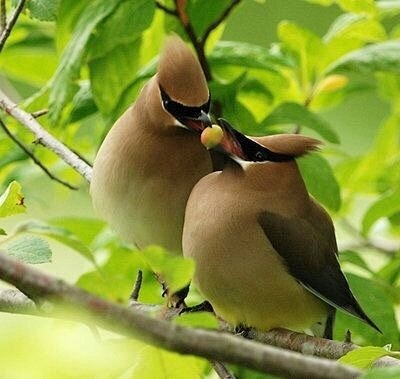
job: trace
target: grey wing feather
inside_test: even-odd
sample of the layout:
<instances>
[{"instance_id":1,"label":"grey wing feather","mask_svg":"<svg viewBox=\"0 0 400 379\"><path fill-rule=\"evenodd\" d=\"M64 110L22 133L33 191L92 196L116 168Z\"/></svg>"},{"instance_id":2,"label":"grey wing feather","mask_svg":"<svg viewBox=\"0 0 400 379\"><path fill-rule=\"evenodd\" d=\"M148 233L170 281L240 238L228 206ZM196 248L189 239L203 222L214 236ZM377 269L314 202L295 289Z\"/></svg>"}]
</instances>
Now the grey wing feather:
<instances>
[{"instance_id":1,"label":"grey wing feather","mask_svg":"<svg viewBox=\"0 0 400 379\"><path fill-rule=\"evenodd\" d=\"M337 245L333 225L328 215L318 205L313 202L309 213L304 217L289 218L273 213L265 212L260 215L259 222L266 236L274 248L284 260L289 272L307 289L315 295L331 305L355 316L379 331L381 330L367 316L358 303L351 291L346 278L341 270L337 257Z\"/></svg>"}]
</instances>

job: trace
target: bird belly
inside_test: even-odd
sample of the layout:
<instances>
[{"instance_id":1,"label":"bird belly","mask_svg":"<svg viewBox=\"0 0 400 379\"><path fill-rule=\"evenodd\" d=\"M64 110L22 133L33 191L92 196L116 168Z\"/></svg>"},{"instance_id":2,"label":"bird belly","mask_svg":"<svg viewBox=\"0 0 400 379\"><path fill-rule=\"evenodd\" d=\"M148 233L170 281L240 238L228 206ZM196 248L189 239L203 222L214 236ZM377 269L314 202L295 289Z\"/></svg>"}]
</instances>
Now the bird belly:
<instances>
[{"instance_id":1,"label":"bird belly","mask_svg":"<svg viewBox=\"0 0 400 379\"><path fill-rule=\"evenodd\" d=\"M146 179L138 180L121 178L103 185L103 190L98 193L92 192L93 203L95 208L117 234L124 240L134 244L141 249L153 244L161 245L173 253L181 253L181 239L183 224L184 207L188 194L183 193L175 186L173 191L166 191L165 183L161 183L156 179Z\"/></svg>"},{"instance_id":2,"label":"bird belly","mask_svg":"<svg viewBox=\"0 0 400 379\"><path fill-rule=\"evenodd\" d=\"M325 322L328 308L326 304L308 291L293 277L289 274L281 258L269 243L262 231L255 226L232 228L230 233L224 233L228 238L208 236L202 233L198 224L199 245L184 242L183 246L185 255L191 257L195 260L196 270L194 281L202 294L212 305L217 315L232 325L244 325L265 331L278 327L288 328L293 330L304 331L316 323ZM249 235L248 230L257 231ZM207 231L213 230L212 225ZM214 229L218 233L216 225ZM228 227L225 223L224 228Z\"/></svg>"}]
</instances>

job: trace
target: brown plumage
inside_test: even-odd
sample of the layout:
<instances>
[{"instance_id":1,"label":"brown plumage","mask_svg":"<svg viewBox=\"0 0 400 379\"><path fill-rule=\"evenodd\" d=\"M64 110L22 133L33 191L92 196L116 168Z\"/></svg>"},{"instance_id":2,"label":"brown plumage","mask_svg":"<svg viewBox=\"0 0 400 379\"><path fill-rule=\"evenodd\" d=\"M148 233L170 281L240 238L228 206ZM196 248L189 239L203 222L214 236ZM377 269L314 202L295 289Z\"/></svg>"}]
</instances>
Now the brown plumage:
<instances>
[{"instance_id":1,"label":"brown plumage","mask_svg":"<svg viewBox=\"0 0 400 379\"><path fill-rule=\"evenodd\" d=\"M170 37L167 42L159 62L157 74L146 84L136 101L117 121L104 140L95 160L90 191L95 209L123 239L143 248L151 244L160 244L172 252L181 253L181 239L185 206L191 190L199 179L212 171L210 155L200 143L199 138L193 131L200 132L208 122L209 94L206 81L199 63L190 50L179 37Z\"/></svg>"},{"instance_id":2,"label":"brown plumage","mask_svg":"<svg viewBox=\"0 0 400 379\"><path fill-rule=\"evenodd\" d=\"M233 161L228 162L222 172L214 172L201 179L192 192L187 205L183 237L183 251L185 256L193 258L196 264L194 281L204 296L212 305L217 315L234 325L246 325L262 330L280 327L303 331L313 327L314 333L321 335L324 330L323 325L336 307L341 308L379 330L361 309L351 292L337 260L337 248L333 224L328 214L309 196L295 160L286 158L290 156L300 156L317 148L319 141L307 137L296 135L278 135L253 139L271 151L285 156L274 156L278 162L247 162L243 167ZM233 150L246 157L245 142ZM225 140L225 152L230 153L231 142ZM331 337L331 326L324 331L326 336Z\"/></svg>"}]
</instances>

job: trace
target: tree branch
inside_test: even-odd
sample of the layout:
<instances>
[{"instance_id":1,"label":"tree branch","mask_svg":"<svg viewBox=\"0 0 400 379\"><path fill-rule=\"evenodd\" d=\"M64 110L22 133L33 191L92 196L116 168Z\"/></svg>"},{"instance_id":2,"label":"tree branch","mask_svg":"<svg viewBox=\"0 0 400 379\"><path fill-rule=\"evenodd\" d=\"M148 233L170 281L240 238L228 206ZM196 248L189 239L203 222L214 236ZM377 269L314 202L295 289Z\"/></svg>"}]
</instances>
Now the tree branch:
<instances>
[{"instance_id":1,"label":"tree branch","mask_svg":"<svg viewBox=\"0 0 400 379\"><path fill-rule=\"evenodd\" d=\"M311 336L301 333L295 332L281 328L277 328L267 332L262 332L252 329L247 333L247 338L255 341L298 352L307 355L311 355L336 360L347 353L360 347L360 346L352 343L335 341ZM4 289L0 291L0 311L31 315L48 316L52 316L37 309L36 308L34 302L18 290L12 289ZM159 313L165 311L161 305L145 304L131 300L130 305L142 313L153 314ZM400 360L387 356L381 358L374 362L373 367L400 366ZM175 317L179 316L179 311L171 307L164 319L169 320ZM229 332L233 330L229 325L224 323L221 330Z\"/></svg>"},{"instance_id":2,"label":"tree branch","mask_svg":"<svg viewBox=\"0 0 400 379\"><path fill-rule=\"evenodd\" d=\"M164 5L158 1L156 0L155 3L156 8L157 8L164 11L166 13L173 16L178 17L178 15L175 9L171 9Z\"/></svg>"},{"instance_id":3,"label":"tree branch","mask_svg":"<svg viewBox=\"0 0 400 379\"><path fill-rule=\"evenodd\" d=\"M19 1L9 21L2 30L0 37L0 52L1 52L3 48L5 43L9 36L19 16L23 9L25 4L25 0L19 0Z\"/></svg>"},{"instance_id":4,"label":"tree branch","mask_svg":"<svg viewBox=\"0 0 400 379\"><path fill-rule=\"evenodd\" d=\"M242 0L232 0L228 7L224 10L218 18L217 20L216 20L208 26L203 35L201 39L201 41L202 41L204 45L209 36L211 32L215 29L228 17L231 12L241 1Z\"/></svg>"},{"instance_id":5,"label":"tree branch","mask_svg":"<svg viewBox=\"0 0 400 379\"><path fill-rule=\"evenodd\" d=\"M92 172L92 168L76 154L59 141L42 127L32 115L22 110L1 91L0 92L0 106L4 111L12 116L33 133L41 144L47 147L85 178L86 180L90 182Z\"/></svg>"},{"instance_id":6,"label":"tree branch","mask_svg":"<svg viewBox=\"0 0 400 379\"><path fill-rule=\"evenodd\" d=\"M325 359L305 356L279 348L268 346L224 333L198 329L192 329L165 321L152 318L133 308L126 308L99 298L30 267L2 253L0 257L0 279L9 282L30 296L37 297L63 303L94 317L99 325L113 331L137 338L154 345L183 354L192 354L202 357L239 365L263 372L284 376L307 378L330 378L335 379L358 378L362 374L360 370Z\"/></svg>"},{"instance_id":7,"label":"tree branch","mask_svg":"<svg viewBox=\"0 0 400 379\"><path fill-rule=\"evenodd\" d=\"M180 22L191 42L195 50L206 79L208 81L212 80L212 76L210 67L205 54L204 48L206 40L201 40L197 37L192 24L186 12L185 5L186 7L186 1L174 0L175 6L174 15L178 18Z\"/></svg>"},{"instance_id":8,"label":"tree branch","mask_svg":"<svg viewBox=\"0 0 400 379\"><path fill-rule=\"evenodd\" d=\"M40 315L40 312L37 308L34 302L21 292L17 290L11 289L0 289L0 311L3 312L31 315Z\"/></svg>"},{"instance_id":9,"label":"tree branch","mask_svg":"<svg viewBox=\"0 0 400 379\"><path fill-rule=\"evenodd\" d=\"M65 186L73 190L77 190L77 187L76 187L61 179L52 174L34 155L25 145L14 136L4 123L0 117L0 125L9 138L18 146L19 146L22 151L24 151L27 156L31 158L33 162L45 172L48 177Z\"/></svg>"}]
</instances>

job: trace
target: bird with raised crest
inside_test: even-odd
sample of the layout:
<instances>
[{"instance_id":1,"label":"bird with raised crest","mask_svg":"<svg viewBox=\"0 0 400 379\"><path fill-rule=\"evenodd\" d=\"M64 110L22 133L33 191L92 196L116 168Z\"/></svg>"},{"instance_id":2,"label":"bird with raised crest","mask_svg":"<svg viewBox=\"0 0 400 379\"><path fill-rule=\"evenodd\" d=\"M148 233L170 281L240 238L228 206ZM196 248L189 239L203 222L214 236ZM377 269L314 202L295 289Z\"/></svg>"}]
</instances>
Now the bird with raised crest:
<instances>
[{"instance_id":1,"label":"bird with raised crest","mask_svg":"<svg viewBox=\"0 0 400 379\"><path fill-rule=\"evenodd\" d=\"M207 126L211 124L209 116L210 96L206 81L201 66L191 51L178 36L168 38L160 58L157 72L144 87L136 101L116 122L107 135L102 144L95 159L90 191L94 207L103 219L126 241L134 244L141 249L154 244L160 245L173 253L181 254L181 243L185 206L191 190L198 180L213 170L210 155L200 142L198 134Z\"/></svg>"}]
</instances>

